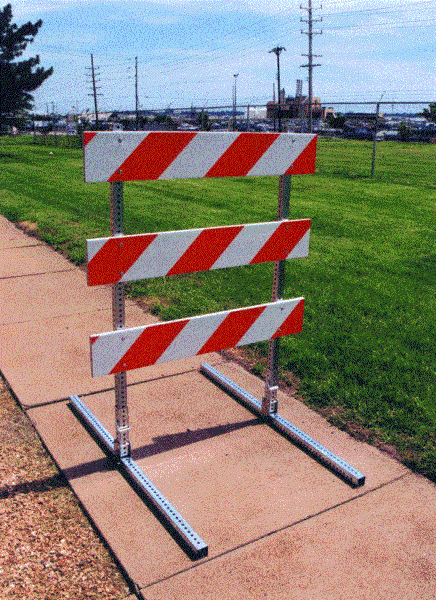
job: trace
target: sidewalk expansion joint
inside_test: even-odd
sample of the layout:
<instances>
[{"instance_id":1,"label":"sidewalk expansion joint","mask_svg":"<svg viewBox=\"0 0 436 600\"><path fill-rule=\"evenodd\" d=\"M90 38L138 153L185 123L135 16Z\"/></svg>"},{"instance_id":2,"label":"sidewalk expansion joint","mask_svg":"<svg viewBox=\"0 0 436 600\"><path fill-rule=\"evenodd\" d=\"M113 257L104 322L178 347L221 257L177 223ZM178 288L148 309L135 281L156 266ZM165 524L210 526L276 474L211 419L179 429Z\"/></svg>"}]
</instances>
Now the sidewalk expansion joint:
<instances>
[{"instance_id":1,"label":"sidewalk expansion joint","mask_svg":"<svg viewBox=\"0 0 436 600\"><path fill-rule=\"evenodd\" d=\"M0 281L4 280L15 279L30 277L34 277L44 275L48 275L52 274L69 272L74 270L74 266L70 268L60 269L59 270L45 271L35 273L31 273L14 275L2 276L0 277Z\"/></svg>"},{"instance_id":2,"label":"sidewalk expansion joint","mask_svg":"<svg viewBox=\"0 0 436 600\"><path fill-rule=\"evenodd\" d=\"M406 472L369 490L363 492L352 498L350 498L312 514L286 525L231 548L214 556L208 557L198 561L196 564L176 572L170 575L143 586L141 589L146 589L194 569L204 564L226 556L236 551L247 547L255 543L268 538L276 534L283 532L319 516L323 515L348 504L365 496L415 474L411 472Z\"/></svg>"},{"instance_id":3,"label":"sidewalk expansion joint","mask_svg":"<svg viewBox=\"0 0 436 600\"><path fill-rule=\"evenodd\" d=\"M52 320L68 318L73 318L78 316L85 315L98 312L106 312L110 313L110 308L93 308L87 311L79 312L63 313L61 314L51 315L41 318L37 320L28 319L21 321L9 321L4 323L0 322L0 327L7 327L11 325L17 325L29 323L35 323L48 322Z\"/></svg>"},{"instance_id":4,"label":"sidewalk expansion joint","mask_svg":"<svg viewBox=\"0 0 436 600\"><path fill-rule=\"evenodd\" d=\"M43 246L46 247L46 245L43 241L38 243L32 244L28 244L16 246L11 246L3 247L1 250L2 252L6 250L18 250L24 248L35 248Z\"/></svg>"}]
</instances>

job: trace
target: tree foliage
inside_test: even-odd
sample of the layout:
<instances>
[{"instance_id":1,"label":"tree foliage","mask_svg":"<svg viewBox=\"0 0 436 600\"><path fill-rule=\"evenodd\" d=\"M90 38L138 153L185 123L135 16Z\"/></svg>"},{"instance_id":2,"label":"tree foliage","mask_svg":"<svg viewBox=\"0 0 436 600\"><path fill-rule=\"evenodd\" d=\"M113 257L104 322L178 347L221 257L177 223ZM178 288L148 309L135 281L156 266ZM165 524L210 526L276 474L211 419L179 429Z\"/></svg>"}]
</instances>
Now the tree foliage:
<instances>
[{"instance_id":1,"label":"tree foliage","mask_svg":"<svg viewBox=\"0 0 436 600\"><path fill-rule=\"evenodd\" d=\"M328 113L326 117L326 119L330 127L338 129L342 129L344 126L347 119L344 115L336 115L336 116L330 113Z\"/></svg>"},{"instance_id":2,"label":"tree foliage","mask_svg":"<svg viewBox=\"0 0 436 600\"><path fill-rule=\"evenodd\" d=\"M38 55L24 60L18 60L26 49L27 45L33 42L42 24L42 19L34 23L29 22L23 25L19 26L12 22L12 8L10 3L0 9L0 125L6 121L12 121L19 113L32 107L33 97L31 93L39 87L53 72L53 68L45 69L39 65L40 59Z\"/></svg>"},{"instance_id":3,"label":"tree foliage","mask_svg":"<svg viewBox=\"0 0 436 600\"><path fill-rule=\"evenodd\" d=\"M424 109L422 115L429 121L433 123L436 123L436 103L432 103L429 105L429 109Z\"/></svg>"}]
</instances>

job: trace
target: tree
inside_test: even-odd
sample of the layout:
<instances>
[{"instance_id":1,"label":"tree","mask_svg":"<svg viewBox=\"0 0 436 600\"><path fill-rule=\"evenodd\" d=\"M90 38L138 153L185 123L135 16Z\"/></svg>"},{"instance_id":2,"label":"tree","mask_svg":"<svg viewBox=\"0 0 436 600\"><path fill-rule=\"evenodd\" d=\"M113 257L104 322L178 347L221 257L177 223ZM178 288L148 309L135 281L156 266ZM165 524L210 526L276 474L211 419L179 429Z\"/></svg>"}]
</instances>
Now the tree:
<instances>
[{"instance_id":1,"label":"tree","mask_svg":"<svg viewBox=\"0 0 436 600\"><path fill-rule=\"evenodd\" d=\"M20 112L31 109L33 98L31 93L39 87L53 72L53 68L45 69L39 66L40 60L38 55L25 60L17 60L24 52L28 44L33 42L42 24L42 19L34 23L29 22L21 26L12 23L12 11L11 4L7 4L0 12L0 129L7 123L13 123Z\"/></svg>"},{"instance_id":2,"label":"tree","mask_svg":"<svg viewBox=\"0 0 436 600\"><path fill-rule=\"evenodd\" d=\"M344 115L339 115L335 116L330 113L328 113L326 117L326 119L330 127L338 129L342 129L344 126L347 119Z\"/></svg>"},{"instance_id":3,"label":"tree","mask_svg":"<svg viewBox=\"0 0 436 600\"><path fill-rule=\"evenodd\" d=\"M409 141L412 133L411 128L407 126L405 122L403 121L399 124L398 131L398 136L401 141Z\"/></svg>"},{"instance_id":4,"label":"tree","mask_svg":"<svg viewBox=\"0 0 436 600\"><path fill-rule=\"evenodd\" d=\"M429 105L429 109L424 109L422 115L423 116L429 121L433 123L436 123L436 103L432 103Z\"/></svg>"},{"instance_id":5,"label":"tree","mask_svg":"<svg viewBox=\"0 0 436 600\"><path fill-rule=\"evenodd\" d=\"M199 126L201 130L206 131L210 131L212 123L211 125L210 119L208 113L203 110L202 112L197 115L196 120L197 125Z\"/></svg>"}]
</instances>

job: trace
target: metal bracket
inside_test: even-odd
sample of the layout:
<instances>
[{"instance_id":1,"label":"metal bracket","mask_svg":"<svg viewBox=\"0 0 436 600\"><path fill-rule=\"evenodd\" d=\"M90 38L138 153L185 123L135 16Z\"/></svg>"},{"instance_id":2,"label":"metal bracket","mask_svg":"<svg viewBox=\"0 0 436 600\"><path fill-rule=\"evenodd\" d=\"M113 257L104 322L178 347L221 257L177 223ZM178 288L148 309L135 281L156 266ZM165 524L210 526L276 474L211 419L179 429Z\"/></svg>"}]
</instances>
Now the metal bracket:
<instances>
[{"instance_id":1,"label":"metal bracket","mask_svg":"<svg viewBox=\"0 0 436 600\"><path fill-rule=\"evenodd\" d=\"M267 392L262 400L262 415L266 416L277 413L278 409L278 397L277 399L278 386L267 386Z\"/></svg>"}]
</instances>

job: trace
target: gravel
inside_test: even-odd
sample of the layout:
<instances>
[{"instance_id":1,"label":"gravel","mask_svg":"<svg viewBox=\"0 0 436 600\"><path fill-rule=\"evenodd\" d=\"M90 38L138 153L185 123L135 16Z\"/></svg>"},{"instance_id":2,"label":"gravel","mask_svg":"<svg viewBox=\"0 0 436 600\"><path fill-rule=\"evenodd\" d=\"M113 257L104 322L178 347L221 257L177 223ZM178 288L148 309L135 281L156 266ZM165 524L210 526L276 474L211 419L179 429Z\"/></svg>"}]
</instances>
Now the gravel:
<instances>
[{"instance_id":1,"label":"gravel","mask_svg":"<svg viewBox=\"0 0 436 600\"><path fill-rule=\"evenodd\" d=\"M44 600L81 599L118 600L129 595L130 589L107 549L93 529L75 497L43 446L30 421L15 401L3 380L0 381L0 600Z\"/></svg>"}]
</instances>

